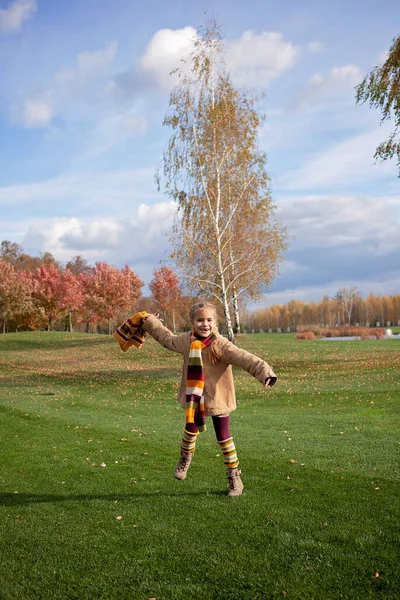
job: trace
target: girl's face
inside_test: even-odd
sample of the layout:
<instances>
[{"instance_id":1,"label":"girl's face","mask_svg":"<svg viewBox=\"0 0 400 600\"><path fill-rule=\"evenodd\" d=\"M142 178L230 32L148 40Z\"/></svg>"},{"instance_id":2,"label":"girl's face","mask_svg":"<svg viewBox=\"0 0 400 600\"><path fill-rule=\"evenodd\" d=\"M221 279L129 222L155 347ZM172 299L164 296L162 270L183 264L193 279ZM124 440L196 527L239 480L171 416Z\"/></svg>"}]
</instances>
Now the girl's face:
<instances>
[{"instance_id":1,"label":"girl's face","mask_svg":"<svg viewBox=\"0 0 400 600\"><path fill-rule=\"evenodd\" d=\"M198 335L202 337L208 337L216 326L216 318L215 311L210 308L201 308L196 311L192 323L193 328Z\"/></svg>"}]
</instances>

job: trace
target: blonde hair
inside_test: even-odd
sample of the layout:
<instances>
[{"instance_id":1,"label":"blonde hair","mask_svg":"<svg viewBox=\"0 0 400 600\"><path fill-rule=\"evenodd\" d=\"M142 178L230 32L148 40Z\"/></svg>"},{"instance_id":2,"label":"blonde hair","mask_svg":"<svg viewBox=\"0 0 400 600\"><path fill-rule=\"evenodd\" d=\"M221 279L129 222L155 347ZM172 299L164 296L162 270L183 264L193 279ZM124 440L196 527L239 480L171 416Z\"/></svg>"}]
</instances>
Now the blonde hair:
<instances>
[{"instance_id":1,"label":"blonde hair","mask_svg":"<svg viewBox=\"0 0 400 600\"><path fill-rule=\"evenodd\" d=\"M216 323L217 321L217 311L214 305L208 302L199 302L193 305L192 305L189 311L189 317L192 324L194 321L196 312L202 308L209 309L213 311L215 318ZM209 347L209 355L210 363L213 365L217 364L222 358L222 352L220 346L216 343L217 337Z\"/></svg>"}]
</instances>

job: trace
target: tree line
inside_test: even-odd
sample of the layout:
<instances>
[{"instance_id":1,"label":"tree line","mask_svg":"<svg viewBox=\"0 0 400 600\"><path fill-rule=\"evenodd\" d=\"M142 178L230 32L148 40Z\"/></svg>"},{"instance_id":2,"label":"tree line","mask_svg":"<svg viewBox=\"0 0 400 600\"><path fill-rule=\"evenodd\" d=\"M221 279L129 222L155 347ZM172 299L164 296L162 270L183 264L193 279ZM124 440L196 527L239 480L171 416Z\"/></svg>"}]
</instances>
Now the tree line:
<instances>
[{"instance_id":1,"label":"tree line","mask_svg":"<svg viewBox=\"0 0 400 600\"><path fill-rule=\"evenodd\" d=\"M144 284L136 273L127 266L120 268L115 267L106 262L98 262L91 267L82 256L75 256L63 267L48 251L39 257L33 257L25 253L17 243L3 240L0 247L0 326L3 333L16 330L61 329L72 331L77 327L83 331L113 330L116 324L121 322L135 311L145 307L154 312L161 312L166 323L172 314L171 327L181 325L179 316L185 304L176 274L168 267L155 268L150 285L152 298L143 298L142 291Z\"/></svg>"},{"instance_id":2,"label":"tree line","mask_svg":"<svg viewBox=\"0 0 400 600\"><path fill-rule=\"evenodd\" d=\"M135 311L142 310L159 314L166 325L175 332L190 328L188 314L190 305L199 299L195 296L184 294L180 278L169 265L153 269L153 277L149 284L151 296L143 296L142 290L144 283L129 267L119 268L110 265L106 262L97 262L93 267L81 256L75 256L63 267L48 251L39 257L30 256L16 243L3 241L0 246L0 330L4 333L8 331L46 329L110 332ZM286 304L277 304L254 311L249 311L244 303L238 302L238 309L242 326L235 329L235 333L258 331L294 331L307 326L332 328L342 325L354 325L379 327L400 324L400 295L378 296L371 293L364 299L356 287L339 289L334 298L326 296L318 302L292 300ZM227 334L223 310L219 305L219 321L223 332Z\"/></svg>"},{"instance_id":3,"label":"tree line","mask_svg":"<svg viewBox=\"0 0 400 600\"><path fill-rule=\"evenodd\" d=\"M343 288L337 292L333 298L326 295L318 302L307 302L299 300L292 300L285 304L277 304L251 312L245 310L242 316L245 331L283 331L297 331L304 327L327 328L333 329L342 326L383 327L389 327L395 325L400 325L400 294L388 296L379 296L371 293L364 299L356 287L347 289Z\"/></svg>"}]
</instances>

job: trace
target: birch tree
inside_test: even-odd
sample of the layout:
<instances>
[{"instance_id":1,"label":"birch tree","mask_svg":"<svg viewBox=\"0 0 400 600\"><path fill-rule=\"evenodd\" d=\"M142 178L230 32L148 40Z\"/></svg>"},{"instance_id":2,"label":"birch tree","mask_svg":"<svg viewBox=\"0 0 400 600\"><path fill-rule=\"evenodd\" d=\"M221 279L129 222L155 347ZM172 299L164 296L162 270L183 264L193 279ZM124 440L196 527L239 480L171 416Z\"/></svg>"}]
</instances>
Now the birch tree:
<instances>
[{"instance_id":1,"label":"birch tree","mask_svg":"<svg viewBox=\"0 0 400 600\"><path fill-rule=\"evenodd\" d=\"M342 288L336 293L335 298L336 298L342 314L342 319L343 325L350 325L351 323L354 302L359 293L356 287L352 286L350 289ZM340 322L340 316L339 318L339 324Z\"/></svg>"},{"instance_id":2,"label":"birch tree","mask_svg":"<svg viewBox=\"0 0 400 600\"><path fill-rule=\"evenodd\" d=\"M360 104L368 102L370 107L380 109L382 114L381 118L381 122L392 119L394 120L394 129L387 140L380 143L375 152L374 158L384 161L395 156L397 157L397 164L400 178L400 33L393 40L386 59L383 65L375 67L363 80L356 88L356 102Z\"/></svg>"},{"instance_id":3,"label":"birch tree","mask_svg":"<svg viewBox=\"0 0 400 600\"><path fill-rule=\"evenodd\" d=\"M258 135L265 118L256 110L260 98L254 91L234 86L224 64L224 47L218 26L213 20L204 28L199 30L193 42L193 51L177 72L180 81L170 94L170 114L165 117L164 124L173 130L163 157L162 175L158 174L158 182L164 184L165 190L178 204L172 240L175 258L186 279L190 291L217 300L222 306L229 339L233 339L231 312L232 300L245 293L256 294L263 284L268 284L285 244L285 231L275 222L266 169L266 156L259 146Z\"/></svg>"}]
</instances>

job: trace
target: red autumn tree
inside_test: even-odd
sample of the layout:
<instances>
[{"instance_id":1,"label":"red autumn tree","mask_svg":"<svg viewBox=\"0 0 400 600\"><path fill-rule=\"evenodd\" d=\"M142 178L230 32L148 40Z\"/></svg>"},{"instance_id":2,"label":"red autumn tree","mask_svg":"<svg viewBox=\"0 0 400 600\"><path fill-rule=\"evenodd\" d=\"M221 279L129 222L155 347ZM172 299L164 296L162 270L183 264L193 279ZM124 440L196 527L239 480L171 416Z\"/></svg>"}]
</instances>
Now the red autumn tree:
<instances>
[{"instance_id":1,"label":"red autumn tree","mask_svg":"<svg viewBox=\"0 0 400 600\"><path fill-rule=\"evenodd\" d=\"M52 262L46 265L44 264L33 273L24 273L24 275L31 284L32 287L31 292L32 301L36 312L41 315L48 330L52 330L54 321L58 318L65 309L66 305L62 283L61 273Z\"/></svg>"},{"instance_id":2,"label":"red autumn tree","mask_svg":"<svg viewBox=\"0 0 400 600\"><path fill-rule=\"evenodd\" d=\"M71 333L73 330L73 315L79 311L83 305L84 301L84 288L82 280L78 275L78 277L68 269L66 269L62 272L60 284L63 297L68 316L68 328Z\"/></svg>"},{"instance_id":3,"label":"red autumn tree","mask_svg":"<svg viewBox=\"0 0 400 600\"><path fill-rule=\"evenodd\" d=\"M111 319L115 318L118 313L126 311L132 310L137 300L141 295L141 289L144 284L136 274L127 266L121 269L112 266L105 262L97 262L90 275L81 275L84 287L85 302L83 311L84 315L83 319L88 323L104 320L108 321L109 331L111 333Z\"/></svg>"},{"instance_id":4,"label":"red autumn tree","mask_svg":"<svg viewBox=\"0 0 400 600\"><path fill-rule=\"evenodd\" d=\"M0 259L0 322L2 325L3 334L7 329L7 322L11 319L17 320L20 315L28 310L30 301L29 286L24 278L21 277L15 270L13 265Z\"/></svg>"},{"instance_id":5,"label":"red autumn tree","mask_svg":"<svg viewBox=\"0 0 400 600\"><path fill-rule=\"evenodd\" d=\"M154 269L153 274L153 278L149 285L152 296L161 311L162 311L165 325L167 326L168 318L172 319L173 332L176 328L175 314L180 305L182 298L182 293L178 277L170 267L166 266L163 266L159 269Z\"/></svg>"}]
</instances>

